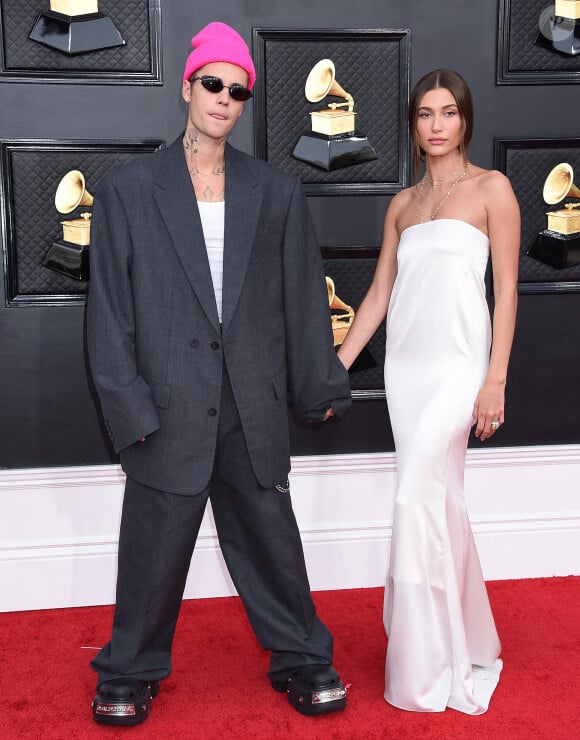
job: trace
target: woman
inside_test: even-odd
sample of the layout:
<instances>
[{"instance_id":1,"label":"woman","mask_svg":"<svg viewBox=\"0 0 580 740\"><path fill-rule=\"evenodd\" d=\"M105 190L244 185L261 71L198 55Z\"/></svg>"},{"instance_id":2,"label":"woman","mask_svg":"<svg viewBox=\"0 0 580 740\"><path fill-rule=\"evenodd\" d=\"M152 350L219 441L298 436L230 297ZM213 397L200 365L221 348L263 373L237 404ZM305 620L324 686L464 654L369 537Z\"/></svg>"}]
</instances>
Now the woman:
<instances>
[{"instance_id":1,"label":"woman","mask_svg":"<svg viewBox=\"0 0 580 740\"><path fill-rule=\"evenodd\" d=\"M384 621L388 636L385 700L400 708L415 711L443 711L447 706L472 715L485 712L501 671L500 647L465 507L462 481L470 426L481 441L491 438L504 422L504 391L516 316L520 220L517 202L507 178L498 172L485 170L469 162L465 151L472 135L473 117L470 91L460 75L450 70L437 70L424 76L416 85L410 98L409 119L414 145L415 178L423 155L426 161L422 179L393 198L385 218L382 247L373 281L338 355L347 369L387 315L385 384L397 455L398 483L395 501L391 555L385 597ZM483 275L491 252L494 290L493 343Z\"/></svg>"}]
</instances>

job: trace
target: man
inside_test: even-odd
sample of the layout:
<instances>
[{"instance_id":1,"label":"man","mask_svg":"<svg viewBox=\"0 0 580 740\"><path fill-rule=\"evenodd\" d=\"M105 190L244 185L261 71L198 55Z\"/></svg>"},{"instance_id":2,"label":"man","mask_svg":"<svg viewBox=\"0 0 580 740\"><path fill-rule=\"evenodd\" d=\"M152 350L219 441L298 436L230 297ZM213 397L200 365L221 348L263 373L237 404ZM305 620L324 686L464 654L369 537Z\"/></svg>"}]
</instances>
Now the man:
<instances>
[{"instance_id":1,"label":"man","mask_svg":"<svg viewBox=\"0 0 580 740\"><path fill-rule=\"evenodd\" d=\"M332 665L332 636L316 615L310 593L299 534L290 501L288 479L290 465L287 408L287 381L297 413L320 421L345 412L351 402L348 375L334 353L325 284L315 234L299 181L225 143L255 85L255 70L247 45L233 29L222 23L210 23L193 38L183 77L182 95L189 107L186 133L166 150L134 161L98 183L93 214L88 331L89 357L107 428L127 477L120 534L116 609L111 640L91 662L99 677L92 715L102 724L138 724L146 719L160 681L171 672L171 646L192 553L208 498L211 502L219 540L228 569L261 645L271 651L269 678L274 689L287 692L291 703L303 713L318 714L345 707L347 693Z\"/></svg>"}]
</instances>

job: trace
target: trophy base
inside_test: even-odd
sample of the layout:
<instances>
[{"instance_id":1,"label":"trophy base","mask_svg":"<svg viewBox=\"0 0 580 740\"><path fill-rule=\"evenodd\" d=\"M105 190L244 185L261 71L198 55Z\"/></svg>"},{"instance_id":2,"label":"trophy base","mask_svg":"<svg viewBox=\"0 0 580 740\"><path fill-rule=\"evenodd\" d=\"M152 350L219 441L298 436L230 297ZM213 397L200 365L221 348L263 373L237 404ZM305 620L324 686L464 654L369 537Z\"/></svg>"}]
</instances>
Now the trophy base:
<instances>
[{"instance_id":1,"label":"trophy base","mask_svg":"<svg viewBox=\"0 0 580 740\"><path fill-rule=\"evenodd\" d=\"M366 136L354 133L334 136L314 133L301 135L293 151L293 157L326 171L338 169L378 159L375 151L369 142Z\"/></svg>"},{"instance_id":2,"label":"trophy base","mask_svg":"<svg viewBox=\"0 0 580 740\"><path fill-rule=\"evenodd\" d=\"M81 281L88 281L90 277L89 252L89 247L77 245L64 240L58 240L51 245L45 258L42 265L59 273Z\"/></svg>"},{"instance_id":3,"label":"trophy base","mask_svg":"<svg viewBox=\"0 0 580 740\"><path fill-rule=\"evenodd\" d=\"M538 234L531 246L526 253L530 257L553 267L559 269L575 266L580 264L580 233L566 235L551 231L545 230Z\"/></svg>"},{"instance_id":4,"label":"trophy base","mask_svg":"<svg viewBox=\"0 0 580 740\"><path fill-rule=\"evenodd\" d=\"M110 17L97 13L75 16L69 16L47 10L39 15L29 36L30 39L68 55L72 55L125 45L126 43Z\"/></svg>"},{"instance_id":5,"label":"trophy base","mask_svg":"<svg viewBox=\"0 0 580 740\"><path fill-rule=\"evenodd\" d=\"M568 56L574 56L580 54L580 19L573 19L556 16L550 16L535 40L536 45L556 52Z\"/></svg>"}]
</instances>

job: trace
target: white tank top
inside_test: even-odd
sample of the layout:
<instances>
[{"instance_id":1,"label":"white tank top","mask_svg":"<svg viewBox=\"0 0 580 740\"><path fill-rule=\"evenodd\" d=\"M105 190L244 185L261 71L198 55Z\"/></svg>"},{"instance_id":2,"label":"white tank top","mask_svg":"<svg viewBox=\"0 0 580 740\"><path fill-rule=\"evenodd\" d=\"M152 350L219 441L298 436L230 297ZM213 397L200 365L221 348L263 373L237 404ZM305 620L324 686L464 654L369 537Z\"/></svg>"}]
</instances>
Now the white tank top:
<instances>
[{"instance_id":1,"label":"white tank top","mask_svg":"<svg viewBox=\"0 0 580 740\"><path fill-rule=\"evenodd\" d=\"M198 205L207 252L220 323L222 319L222 295L223 273L224 232L225 214L225 201L213 202L198 201Z\"/></svg>"}]
</instances>

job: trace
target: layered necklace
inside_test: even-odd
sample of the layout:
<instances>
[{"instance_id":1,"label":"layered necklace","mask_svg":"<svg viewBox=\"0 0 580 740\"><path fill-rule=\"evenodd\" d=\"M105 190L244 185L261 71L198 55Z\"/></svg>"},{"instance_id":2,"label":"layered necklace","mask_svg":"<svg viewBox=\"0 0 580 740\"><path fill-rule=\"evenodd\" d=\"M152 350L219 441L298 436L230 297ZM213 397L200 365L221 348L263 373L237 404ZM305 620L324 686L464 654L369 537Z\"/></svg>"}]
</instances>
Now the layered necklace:
<instances>
[{"instance_id":1,"label":"layered necklace","mask_svg":"<svg viewBox=\"0 0 580 740\"><path fill-rule=\"evenodd\" d=\"M461 172L452 172L449 177L438 178L434 179L426 173L422 179L415 187L416 196L415 200L417 219L417 223L423 223L427 221L423 209L423 201L426 190L442 190L447 180L450 186L441 199L436 205L429 216L429 220L434 221L441 208L450 196L457 184L463 180L468 173L469 167L469 163L466 162Z\"/></svg>"}]
</instances>

